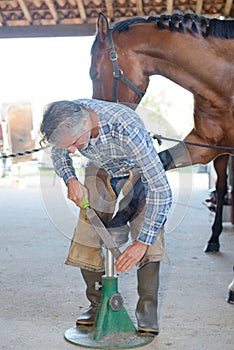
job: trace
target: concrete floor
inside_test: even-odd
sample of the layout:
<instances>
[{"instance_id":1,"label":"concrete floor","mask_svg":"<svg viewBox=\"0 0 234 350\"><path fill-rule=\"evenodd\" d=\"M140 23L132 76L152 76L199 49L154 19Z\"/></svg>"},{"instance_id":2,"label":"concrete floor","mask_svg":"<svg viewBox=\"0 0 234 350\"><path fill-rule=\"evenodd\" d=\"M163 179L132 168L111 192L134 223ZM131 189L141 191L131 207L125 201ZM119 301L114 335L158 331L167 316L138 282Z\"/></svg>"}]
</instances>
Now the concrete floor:
<instances>
[{"instance_id":1,"label":"concrete floor","mask_svg":"<svg viewBox=\"0 0 234 350\"><path fill-rule=\"evenodd\" d=\"M77 213L76 209L66 201L63 187L55 178L40 179L27 177L19 181L6 178L0 180L1 203L0 252L0 350L7 350L69 350L83 348L64 341L64 331L74 326L76 318L88 305L85 295L85 288L78 269L64 265ZM167 225L166 244L170 263L162 263L159 303L160 325L160 335L151 343L141 348L147 350L159 349L164 350L201 350L234 350L234 307L226 302L228 285L232 279L232 267L234 263L234 230L232 224L226 223L221 238L221 252L215 255L207 255L202 251L210 235L212 219L209 212L202 203L208 196L208 179L206 174L195 174L186 179L178 175L168 174L174 193L174 206ZM125 307L135 323L134 310L137 299L136 290L135 269L119 277L119 290L125 301Z\"/></svg>"}]
</instances>

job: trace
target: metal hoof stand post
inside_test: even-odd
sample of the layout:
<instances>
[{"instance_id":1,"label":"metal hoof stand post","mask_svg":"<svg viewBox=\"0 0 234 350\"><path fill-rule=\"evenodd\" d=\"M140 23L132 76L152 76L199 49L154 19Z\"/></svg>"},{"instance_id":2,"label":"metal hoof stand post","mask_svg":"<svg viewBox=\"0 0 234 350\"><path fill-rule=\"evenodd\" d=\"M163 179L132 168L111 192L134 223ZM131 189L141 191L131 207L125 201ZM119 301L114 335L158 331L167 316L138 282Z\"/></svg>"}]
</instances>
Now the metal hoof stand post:
<instances>
[{"instance_id":1,"label":"metal hoof stand post","mask_svg":"<svg viewBox=\"0 0 234 350\"><path fill-rule=\"evenodd\" d=\"M83 328L74 327L67 330L64 335L65 339L74 344L90 348L102 349L116 349L120 348L125 349L142 346L153 341L154 337L152 336L139 336L135 327L123 305L123 300L118 290L118 278L114 274L114 260L111 253L107 248L106 257L106 274L102 278L102 296L100 305L95 323L95 329L91 331L89 327Z\"/></svg>"}]
</instances>

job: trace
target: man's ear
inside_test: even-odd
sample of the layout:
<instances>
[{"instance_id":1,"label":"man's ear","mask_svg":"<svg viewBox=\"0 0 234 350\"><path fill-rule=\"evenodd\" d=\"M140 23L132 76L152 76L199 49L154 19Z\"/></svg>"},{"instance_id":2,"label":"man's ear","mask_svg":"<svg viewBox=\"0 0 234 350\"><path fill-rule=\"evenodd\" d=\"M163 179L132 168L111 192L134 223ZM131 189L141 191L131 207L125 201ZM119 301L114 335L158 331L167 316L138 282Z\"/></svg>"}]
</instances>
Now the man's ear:
<instances>
[{"instance_id":1,"label":"man's ear","mask_svg":"<svg viewBox=\"0 0 234 350\"><path fill-rule=\"evenodd\" d=\"M98 116L96 112L92 109L88 107L86 107L86 109L89 113L89 118L85 118L84 123L85 121L84 126L87 126L88 123L90 123L90 127L93 128L97 127L98 125Z\"/></svg>"},{"instance_id":2,"label":"man's ear","mask_svg":"<svg viewBox=\"0 0 234 350\"><path fill-rule=\"evenodd\" d=\"M92 125L91 118L91 112L87 107L87 111L89 112L89 117L85 117L83 121L83 126L86 130L86 128L90 128L90 129L92 128L91 123Z\"/></svg>"},{"instance_id":3,"label":"man's ear","mask_svg":"<svg viewBox=\"0 0 234 350\"><path fill-rule=\"evenodd\" d=\"M87 127L90 122L90 118L86 118L88 117L84 118L83 122L83 126L86 127Z\"/></svg>"}]
</instances>

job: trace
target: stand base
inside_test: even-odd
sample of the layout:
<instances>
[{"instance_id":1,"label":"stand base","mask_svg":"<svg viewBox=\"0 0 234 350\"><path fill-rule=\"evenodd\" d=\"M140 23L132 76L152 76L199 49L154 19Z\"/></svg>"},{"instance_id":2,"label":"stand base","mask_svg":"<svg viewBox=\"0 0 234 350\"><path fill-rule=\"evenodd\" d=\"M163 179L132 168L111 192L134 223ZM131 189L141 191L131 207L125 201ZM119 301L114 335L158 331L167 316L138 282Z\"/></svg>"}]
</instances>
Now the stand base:
<instances>
[{"instance_id":1,"label":"stand base","mask_svg":"<svg viewBox=\"0 0 234 350\"><path fill-rule=\"evenodd\" d=\"M78 345L89 348L104 349L125 349L139 347L148 344L153 341L154 337L148 336L141 336L137 334L119 333L109 334L102 337L101 340L94 340L95 332L90 332L90 329L85 330L81 330L76 327L74 327L67 330L64 335L65 339L73 344Z\"/></svg>"},{"instance_id":2,"label":"stand base","mask_svg":"<svg viewBox=\"0 0 234 350\"><path fill-rule=\"evenodd\" d=\"M102 278L102 296L94 327L75 327L67 330L64 335L65 339L74 344L90 348L103 349L125 349L143 346L153 341L154 337L152 336L140 336L137 331L132 321L123 306L123 300L118 291L118 278L114 276L110 277L104 276Z\"/></svg>"}]
</instances>

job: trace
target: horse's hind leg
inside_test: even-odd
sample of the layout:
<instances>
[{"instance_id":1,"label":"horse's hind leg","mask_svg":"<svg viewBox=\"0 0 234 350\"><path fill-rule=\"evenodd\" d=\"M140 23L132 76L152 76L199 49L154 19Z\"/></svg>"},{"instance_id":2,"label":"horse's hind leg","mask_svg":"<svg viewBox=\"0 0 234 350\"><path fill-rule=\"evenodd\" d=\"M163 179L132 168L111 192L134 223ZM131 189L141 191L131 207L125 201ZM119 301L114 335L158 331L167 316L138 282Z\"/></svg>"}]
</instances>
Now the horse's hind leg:
<instances>
[{"instance_id":1,"label":"horse's hind leg","mask_svg":"<svg viewBox=\"0 0 234 350\"><path fill-rule=\"evenodd\" d=\"M159 156L165 170L167 170L189 166L195 164L207 164L216 157L220 152L217 151L217 149L208 148L204 147L199 147L181 142L175 146L160 152L159 151ZM203 144L207 143L200 138L196 136L191 131L190 135L185 138L184 142L192 142L196 144Z\"/></svg>"},{"instance_id":2,"label":"horse's hind leg","mask_svg":"<svg viewBox=\"0 0 234 350\"><path fill-rule=\"evenodd\" d=\"M219 237L221 233L223 228L222 223L222 216L223 210L224 198L227 192L227 167L229 155L222 155L214 160L214 167L216 171L217 175L216 186L216 211L215 218L214 222L212 226L212 234L204 250L207 253L215 253L219 251L220 246L219 241Z\"/></svg>"},{"instance_id":3,"label":"horse's hind leg","mask_svg":"<svg viewBox=\"0 0 234 350\"><path fill-rule=\"evenodd\" d=\"M231 222L234 226L234 157L232 154L230 162L230 182L232 190L231 195Z\"/></svg>"}]
</instances>

